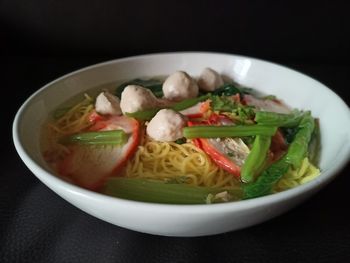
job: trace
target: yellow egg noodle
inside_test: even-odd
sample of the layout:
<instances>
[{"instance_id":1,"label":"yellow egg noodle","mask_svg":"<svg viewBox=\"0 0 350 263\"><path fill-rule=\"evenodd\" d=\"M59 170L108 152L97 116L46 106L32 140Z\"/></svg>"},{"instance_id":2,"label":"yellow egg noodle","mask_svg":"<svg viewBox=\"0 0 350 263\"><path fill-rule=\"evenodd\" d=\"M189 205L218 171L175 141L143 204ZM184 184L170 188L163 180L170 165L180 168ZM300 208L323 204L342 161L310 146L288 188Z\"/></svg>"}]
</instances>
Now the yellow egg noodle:
<instances>
[{"instance_id":1,"label":"yellow egg noodle","mask_svg":"<svg viewBox=\"0 0 350 263\"><path fill-rule=\"evenodd\" d=\"M302 162L301 166L297 169L292 169L291 167L288 171L280 180L276 185L274 191L277 192L296 187L296 186L304 184L314 179L318 176L320 175L320 170L313 165L306 156Z\"/></svg>"},{"instance_id":2,"label":"yellow egg noodle","mask_svg":"<svg viewBox=\"0 0 350 263\"><path fill-rule=\"evenodd\" d=\"M80 132L82 131L91 125L88 119L89 114L91 113L94 108L93 102L94 100L88 94L84 94L84 98L83 100L67 110L62 116L49 122L45 131L46 135L44 138L47 138L46 145L47 148L52 155L49 159L58 159L62 158L69 152L68 148L63 145L59 143L59 138L65 135L68 135Z\"/></svg>"},{"instance_id":3,"label":"yellow egg noodle","mask_svg":"<svg viewBox=\"0 0 350 263\"><path fill-rule=\"evenodd\" d=\"M144 143L140 146L133 159L128 162L125 173L127 177L133 177L165 180L181 178L186 178L185 182L192 185L214 187L227 187L238 186L239 182L236 178L219 167L200 149L189 142L180 145L172 142L158 142L145 138ZM296 170L290 169L278 183L274 191L279 192L303 184L317 177L321 172L305 158L300 168Z\"/></svg>"},{"instance_id":4,"label":"yellow egg noodle","mask_svg":"<svg viewBox=\"0 0 350 263\"><path fill-rule=\"evenodd\" d=\"M92 124L88 121L88 117L94 107L93 100L88 94L84 94L85 97L83 101L80 102L71 108L61 117L49 125L53 129L60 135L67 135L76 133L82 131Z\"/></svg>"},{"instance_id":5,"label":"yellow egg noodle","mask_svg":"<svg viewBox=\"0 0 350 263\"><path fill-rule=\"evenodd\" d=\"M239 182L236 178L219 167L200 149L193 144L189 142L183 144L179 144L172 142L159 142L151 140L149 137L146 137L143 144L138 149L133 159L128 162L125 173L127 177L149 178L154 179L168 180L172 179L177 180L182 180L191 185L214 187L227 187L238 186Z\"/></svg>"}]
</instances>

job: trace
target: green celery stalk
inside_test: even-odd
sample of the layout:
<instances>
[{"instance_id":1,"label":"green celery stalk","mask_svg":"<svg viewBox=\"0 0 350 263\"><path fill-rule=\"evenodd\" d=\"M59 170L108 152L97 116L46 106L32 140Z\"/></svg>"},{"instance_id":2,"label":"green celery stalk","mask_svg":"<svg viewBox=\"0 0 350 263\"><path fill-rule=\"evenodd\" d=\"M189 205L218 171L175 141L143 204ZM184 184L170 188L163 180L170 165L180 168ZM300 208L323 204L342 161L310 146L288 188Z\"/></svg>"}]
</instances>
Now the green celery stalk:
<instances>
[{"instance_id":1,"label":"green celery stalk","mask_svg":"<svg viewBox=\"0 0 350 263\"><path fill-rule=\"evenodd\" d=\"M293 127L298 126L300 122L305 114L309 114L309 112L307 113L296 112L291 114L284 114L272 112L258 111L260 112L256 112L255 117L255 121L259 124L266 125L270 125L280 127Z\"/></svg>"},{"instance_id":2,"label":"green celery stalk","mask_svg":"<svg viewBox=\"0 0 350 263\"><path fill-rule=\"evenodd\" d=\"M253 136L258 135L271 136L276 133L277 128L272 126L256 125L236 125L234 126L229 125L225 126L197 126L185 127L183 130L183 136L189 139L196 138L213 138L232 137Z\"/></svg>"},{"instance_id":3,"label":"green celery stalk","mask_svg":"<svg viewBox=\"0 0 350 263\"><path fill-rule=\"evenodd\" d=\"M198 97L187 99L177 103L170 107L172 109L176 111L180 111L186 109L195 105L200 102L204 101L210 97L210 95L209 94Z\"/></svg>"},{"instance_id":4,"label":"green celery stalk","mask_svg":"<svg viewBox=\"0 0 350 263\"><path fill-rule=\"evenodd\" d=\"M271 141L271 137L269 136L265 136L257 135L254 141L252 148L243 165L241 171L241 178L242 182L247 183L248 183L252 182L257 175L263 168L266 163L266 162L268 151L270 147Z\"/></svg>"},{"instance_id":5,"label":"green celery stalk","mask_svg":"<svg viewBox=\"0 0 350 263\"><path fill-rule=\"evenodd\" d=\"M321 147L321 139L320 128L318 119L316 119L315 122L315 128L312 134L309 145L308 150L309 159L311 163L317 166L318 166L319 162Z\"/></svg>"},{"instance_id":6,"label":"green celery stalk","mask_svg":"<svg viewBox=\"0 0 350 263\"><path fill-rule=\"evenodd\" d=\"M305 115L301 121L299 127L299 129L294 138L294 139L289 146L287 155L286 160L289 163L296 169L296 168L300 167L302 161L305 157L307 153L309 143L313 132L315 127L315 122L311 115Z\"/></svg>"},{"instance_id":7,"label":"green celery stalk","mask_svg":"<svg viewBox=\"0 0 350 263\"><path fill-rule=\"evenodd\" d=\"M175 111L180 111L186 109L195 105L198 103L203 101L209 98L209 94L200 97L187 99L183 101L177 103L170 107L169 108L169 109L173 109ZM146 121L152 119L157 113L162 108L155 108L147 110L130 113L126 113L127 116L132 117L136 119Z\"/></svg>"},{"instance_id":8,"label":"green celery stalk","mask_svg":"<svg viewBox=\"0 0 350 263\"><path fill-rule=\"evenodd\" d=\"M126 133L122 130L112 130L110 131L106 131L90 132L80 133L64 137L60 140L61 143L66 144L76 144L99 145L121 145L126 143L128 137Z\"/></svg>"},{"instance_id":9,"label":"green celery stalk","mask_svg":"<svg viewBox=\"0 0 350 263\"><path fill-rule=\"evenodd\" d=\"M241 198L241 189L234 189L216 188L192 186L188 185L167 183L163 181L146 179L118 177L119 178L112 178L108 179L104 190L104 194L126 199L145 202L149 202L173 204L205 204L209 194L215 195L221 192L228 191L232 196L234 201Z\"/></svg>"},{"instance_id":10,"label":"green celery stalk","mask_svg":"<svg viewBox=\"0 0 350 263\"><path fill-rule=\"evenodd\" d=\"M145 121L152 119L157 113L160 109L161 108L158 108L154 109L147 110L141 111L139 111L131 113L125 113L125 115L127 115L129 117L136 118L134 119Z\"/></svg>"}]
</instances>

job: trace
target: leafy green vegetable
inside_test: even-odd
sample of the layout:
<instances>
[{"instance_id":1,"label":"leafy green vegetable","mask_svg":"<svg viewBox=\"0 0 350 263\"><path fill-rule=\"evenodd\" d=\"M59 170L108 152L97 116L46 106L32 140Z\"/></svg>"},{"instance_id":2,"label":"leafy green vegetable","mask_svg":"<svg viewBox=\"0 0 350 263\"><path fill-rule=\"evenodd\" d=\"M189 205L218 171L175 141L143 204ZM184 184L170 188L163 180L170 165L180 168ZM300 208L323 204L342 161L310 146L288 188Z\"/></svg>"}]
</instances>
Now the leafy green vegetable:
<instances>
[{"instance_id":1,"label":"leafy green vegetable","mask_svg":"<svg viewBox=\"0 0 350 263\"><path fill-rule=\"evenodd\" d=\"M310 162L315 165L318 166L319 162L321 147L321 137L320 130L319 121L317 118L315 121L315 128L312 134L311 140L310 141L308 150L309 158Z\"/></svg>"},{"instance_id":2,"label":"leafy green vegetable","mask_svg":"<svg viewBox=\"0 0 350 263\"><path fill-rule=\"evenodd\" d=\"M245 123L248 120L250 120L254 118L255 114L254 107L252 106L247 106L239 105L239 106L231 112L235 113L238 116L241 123Z\"/></svg>"},{"instance_id":3,"label":"leafy green vegetable","mask_svg":"<svg viewBox=\"0 0 350 263\"><path fill-rule=\"evenodd\" d=\"M228 189L224 188L200 187L196 186L192 186L184 184L164 182L165 181L147 179L118 177L120 178L112 178L108 179L104 192L105 193L112 196L133 200L147 202L175 204L205 204L208 195L214 195L226 191L231 195L231 200L239 200L241 197L241 189L233 188Z\"/></svg>"},{"instance_id":4,"label":"leafy green vegetable","mask_svg":"<svg viewBox=\"0 0 350 263\"><path fill-rule=\"evenodd\" d=\"M284 157L279 160L271 165L265 170L262 173L255 182L248 184L243 184L244 199L248 199L270 194L272 188L288 170L290 166L285 157Z\"/></svg>"},{"instance_id":5,"label":"leafy green vegetable","mask_svg":"<svg viewBox=\"0 0 350 263\"><path fill-rule=\"evenodd\" d=\"M214 95L210 96L211 104L213 111L217 111L229 113L231 113L235 116L229 116L231 117L235 117L233 118L240 121L240 123L244 123L248 120L252 119L255 115L254 108L253 106L246 106L234 101L231 97L221 96L212 96Z\"/></svg>"},{"instance_id":6,"label":"leafy green vegetable","mask_svg":"<svg viewBox=\"0 0 350 263\"><path fill-rule=\"evenodd\" d=\"M210 96L211 103L210 104L212 109L215 111L230 112L237 107L236 103L229 97L221 96Z\"/></svg>"},{"instance_id":7,"label":"leafy green vegetable","mask_svg":"<svg viewBox=\"0 0 350 263\"><path fill-rule=\"evenodd\" d=\"M226 83L217 89L212 92L211 91L212 95L225 96L231 96L237 94L243 95L241 94L243 93L240 88L236 87L234 84L230 83Z\"/></svg>"},{"instance_id":8,"label":"leafy green vegetable","mask_svg":"<svg viewBox=\"0 0 350 263\"><path fill-rule=\"evenodd\" d=\"M115 91L115 95L120 98L121 98L121 94L124 90L126 86L131 85L138 85L148 89L151 90L153 94L157 97L163 97L163 93L162 88L163 83L161 80L157 79L144 79L136 78L136 79L129 81L126 82L118 86Z\"/></svg>"},{"instance_id":9,"label":"leafy green vegetable","mask_svg":"<svg viewBox=\"0 0 350 263\"><path fill-rule=\"evenodd\" d=\"M315 126L314 120L309 113L303 117L298 127L298 130L293 141L291 143L286 154L279 160L271 165L265 170L260 175L255 182L248 184L244 184L243 187L244 197L245 199L257 197L265 195L270 194L273 187L289 169L292 165L295 168L299 168L302 160L305 156L307 151L310 138Z\"/></svg>"}]
</instances>

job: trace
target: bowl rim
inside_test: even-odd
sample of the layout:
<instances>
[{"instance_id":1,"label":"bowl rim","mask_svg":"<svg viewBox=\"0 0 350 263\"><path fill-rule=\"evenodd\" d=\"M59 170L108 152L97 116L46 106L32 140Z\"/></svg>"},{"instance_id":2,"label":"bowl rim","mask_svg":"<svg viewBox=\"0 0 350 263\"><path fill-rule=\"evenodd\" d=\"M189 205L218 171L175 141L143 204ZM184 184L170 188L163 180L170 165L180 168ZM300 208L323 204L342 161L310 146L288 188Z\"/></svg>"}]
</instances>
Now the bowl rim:
<instances>
[{"instance_id":1,"label":"bowl rim","mask_svg":"<svg viewBox=\"0 0 350 263\"><path fill-rule=\"evenodd\" d=\"M172 204L154 203L130 200L106 195L101 193L95 192L67 182L51 173L31 158L22 144L19 128L23 114L27 109L35 98L54 84L77 74L96 68L106 66L112 64L141 59L145 59L153 57L160 57L170 55L211 55L227 57L228 56L241 59L248 59L253 61L265 63L282 68L317 82L322 88L326 89L341 101L342 105L340 105L344 110L348 110L348 115L350 120L350 114L349 107L339 95L319 81L305 74L281 64L253 57L228 53L200 51L181 51L177 52L170 52L152 53L125 57L101 62L81 68L57 78L40 88L27 98L16 113L12 127L12 135L15 148L20 157L35 176L39 178L41 182L48 186L52 191L57 192L50 186L53 185L61 189L67 191L92 199L96 199L102 202L116 202L127 206L132 205L136 208L141 209L161 209L164 211L174 211L175 209L179 212L193 213L213 211L217 212L230 210L242 210L266 204L278 203L314 189L318 190L335 178L340 171L346 166L350 159L350 148L344 153L348 156L342 159L339 156L337 165L322 171L320 176L309 182L291 189L276 193L251 199L241 200L233 202L209 204Z\"/></svg>"}]
</instances>

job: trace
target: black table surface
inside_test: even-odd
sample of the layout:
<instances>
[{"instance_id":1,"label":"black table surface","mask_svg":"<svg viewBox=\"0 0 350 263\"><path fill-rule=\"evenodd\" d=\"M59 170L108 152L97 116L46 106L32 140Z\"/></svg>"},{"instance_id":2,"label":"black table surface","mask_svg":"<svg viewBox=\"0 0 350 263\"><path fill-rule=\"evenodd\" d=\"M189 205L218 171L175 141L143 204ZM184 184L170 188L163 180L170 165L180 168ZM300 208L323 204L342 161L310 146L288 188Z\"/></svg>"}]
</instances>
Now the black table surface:
<instances>
[{"instance_id":1,"label":"black table surface","mask_svg":"<svg viewBox=\"0 0 350 263\"><path fill-rule=\"evenodd\" d=\"M45 186L28 170L17 154L13 145L11 131L13 118L19 107L29 95L48 82L67 73L85 66L111 59L110 57L26 57L4 56L2 60L1 79L2 97L8 104L1 103L1 153L2 163L0 181L0 262L218 262L350 262L350 220L348 198L350 164L344 168L337 178L310 199L289 212L264 223L245 229L213 236L186 238L157 236L135 232L105 222L91 216L68 203ZM350 80L350 66L344 65L316 64L291 64L279 61L275 61L289 66L321 81L341 96L349 105L350 101L347 91Z\"/></svg>"}]
</instances>

